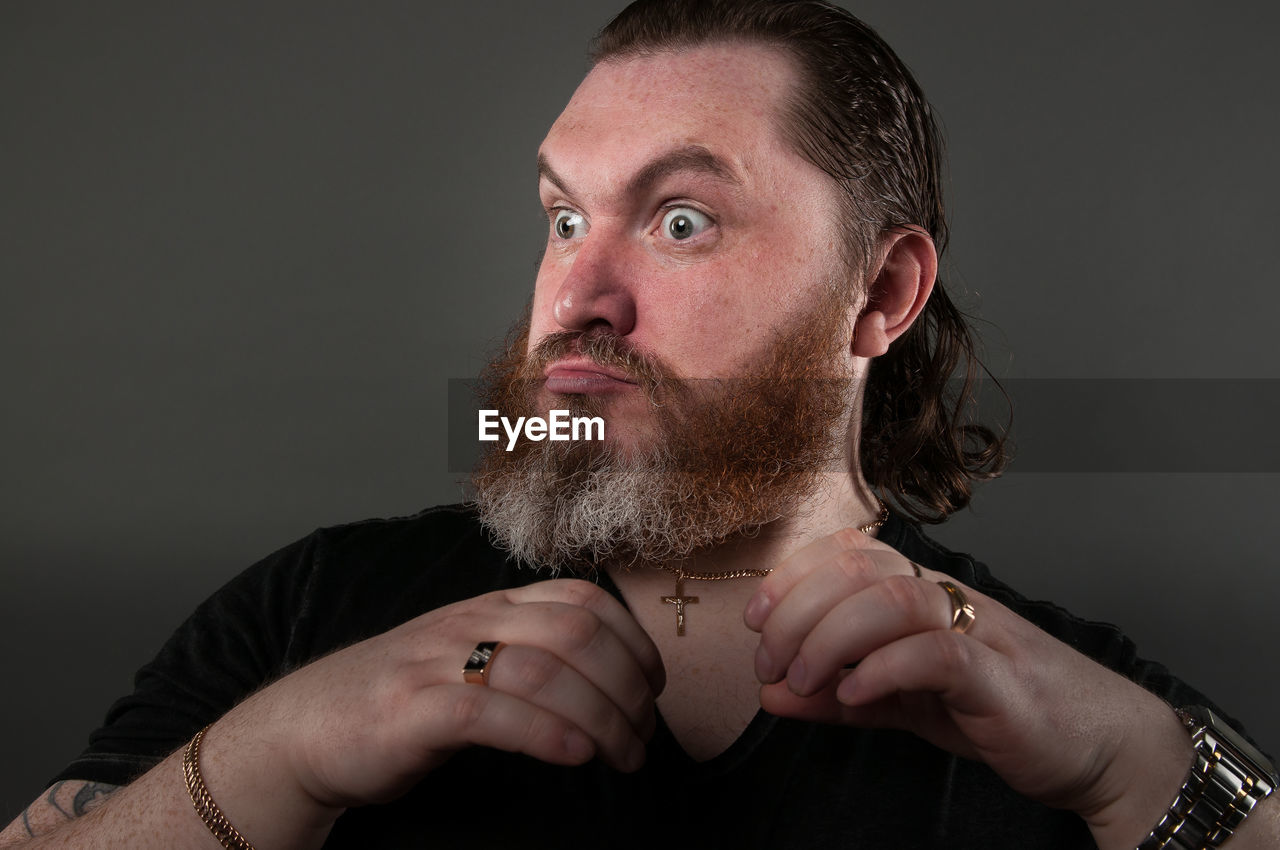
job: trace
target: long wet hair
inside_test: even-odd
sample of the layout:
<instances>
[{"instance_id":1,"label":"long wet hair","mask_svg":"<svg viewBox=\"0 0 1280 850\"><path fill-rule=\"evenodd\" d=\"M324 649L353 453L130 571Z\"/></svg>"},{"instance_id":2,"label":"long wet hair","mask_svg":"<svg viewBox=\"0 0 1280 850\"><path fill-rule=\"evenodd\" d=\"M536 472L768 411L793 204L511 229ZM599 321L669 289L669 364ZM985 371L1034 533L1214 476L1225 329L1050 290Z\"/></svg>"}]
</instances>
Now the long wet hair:
<instances>
[{"instance_id":1,"label":"long wet hair","mask_svg":"<svg viewBox=\"0 0 1280 850\"><path fill-rule=\"evenodd\" d=\"M869 271L882 233L902 228L922 227L932 238L940 257L949 238L942 193L943 142L930 108L911 72L872 29L844 10L819 0L636 0L603 29L592 45L591 64L716 43L741 42L779 47L795 59L801 76L783 117L783 134L798 153L835 180L840 188L846 260L852 269ZM978 358L974 334L939 280L917 321L872 363L863 401L859 457L864 477L897 511L917 521L937 523L970 502L974 481L998 476L1006 461L1005 435L974 421L978 377L987 371Z\"/></svg>"}]
</instances>

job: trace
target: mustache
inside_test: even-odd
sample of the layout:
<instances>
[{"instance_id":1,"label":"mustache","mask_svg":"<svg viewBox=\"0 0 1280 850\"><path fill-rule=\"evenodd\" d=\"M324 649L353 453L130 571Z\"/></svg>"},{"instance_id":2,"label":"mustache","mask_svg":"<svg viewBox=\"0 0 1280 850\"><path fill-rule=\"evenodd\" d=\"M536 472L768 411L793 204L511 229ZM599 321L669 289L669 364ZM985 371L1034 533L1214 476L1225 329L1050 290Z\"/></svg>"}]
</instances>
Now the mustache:
<instances>
[{"instance_id":1,"label":"mustache","mask_svg":"<svg viewBox=\"0 0 1280 850\"><path fill-rule=\"evenodd\" d=\"M634 381L651 397L664 385L669 384L673 378L673 371L658 358L638 350L635 345L615 334L597 331L567 331L548 334L529 351L522 368L522 377L531 380L541 380L546 368L555 362L570 356L584 357L602 367L621 372L630 380Z\"/></svg>"}]
</instances>

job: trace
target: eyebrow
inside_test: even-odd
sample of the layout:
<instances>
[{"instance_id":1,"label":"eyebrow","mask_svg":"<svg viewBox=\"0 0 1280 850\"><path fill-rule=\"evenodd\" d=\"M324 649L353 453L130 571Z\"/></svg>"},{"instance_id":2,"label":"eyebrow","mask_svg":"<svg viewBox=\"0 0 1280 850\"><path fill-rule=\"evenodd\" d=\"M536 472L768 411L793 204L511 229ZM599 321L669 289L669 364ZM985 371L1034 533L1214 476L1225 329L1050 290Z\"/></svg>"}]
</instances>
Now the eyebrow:
<instances>
[{"instance_id":1,"label":"eyebrow","mask_svg":"<svg viewBox=\"0 0 1280 850\"><path fill-rule=\"evenodd\" d=\"M646 164L629 180L626 190L629 195L647 190L663 179L675 173L686 172L702 173L735 186L740 186L741 182L734 169L723 159L701 145L688 145L662 154ZM567 194L572 194L565 182L551 166L545 154L538 152L538 171L540 179L545 179Z\"/></svg>"}]
</instances>

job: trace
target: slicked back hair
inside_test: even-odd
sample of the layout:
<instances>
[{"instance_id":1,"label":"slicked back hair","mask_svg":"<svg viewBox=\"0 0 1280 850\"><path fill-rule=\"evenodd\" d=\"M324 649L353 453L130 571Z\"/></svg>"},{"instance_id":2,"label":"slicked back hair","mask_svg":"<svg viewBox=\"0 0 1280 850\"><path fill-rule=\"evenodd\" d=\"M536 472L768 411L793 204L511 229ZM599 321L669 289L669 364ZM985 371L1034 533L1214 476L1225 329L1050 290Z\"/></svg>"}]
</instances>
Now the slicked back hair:
<instances>
[{"instance_id":1,"label":"slicked back hair","mask_svg":"<svg viewBox=\"0 0 1280 850\"><path fill-rule=\"evenodd\" d=\"M871 28L843 9L818 0L636 0L603 29L592 45L592 65L712 44L741 42L779 48L795 60L800 79L782 117L781 131L797 153L831 177L840 188L845 260L853 271L870 272L883 233L903 228L921 228L931 236L941 257L948 239L942 188L943 142L926 99L907 67ZM970 419L978 375L983 371L970 328L939 280L917 322L872 363L863 401L859 460L868 483L900 512L917 521L939 522L971 501L973 481L997 476L1006 462L1004 436ZM850 292L850 303L863 294Z\"/></svg>"}]
</instances>

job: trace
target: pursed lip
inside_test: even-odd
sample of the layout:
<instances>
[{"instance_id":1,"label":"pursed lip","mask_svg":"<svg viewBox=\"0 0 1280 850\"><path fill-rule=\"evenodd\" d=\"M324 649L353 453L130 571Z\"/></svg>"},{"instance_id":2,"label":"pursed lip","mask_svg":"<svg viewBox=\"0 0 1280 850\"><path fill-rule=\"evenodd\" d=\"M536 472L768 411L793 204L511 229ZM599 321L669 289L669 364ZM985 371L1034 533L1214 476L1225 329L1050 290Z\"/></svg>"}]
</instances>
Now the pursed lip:
<instances>
[{"instance_id":1,"label":"pursed lip","mask_svg":"<svg viewBox=\"0 0 1280 850\"><path fill-rule=\"evenodd\" d=\"M585 394L618 391L638 384L623 373L604 367L586 358L570 358L553 363L544 370L546 388L549 392L571 394Z\"/></svg>"}]
</instances>

